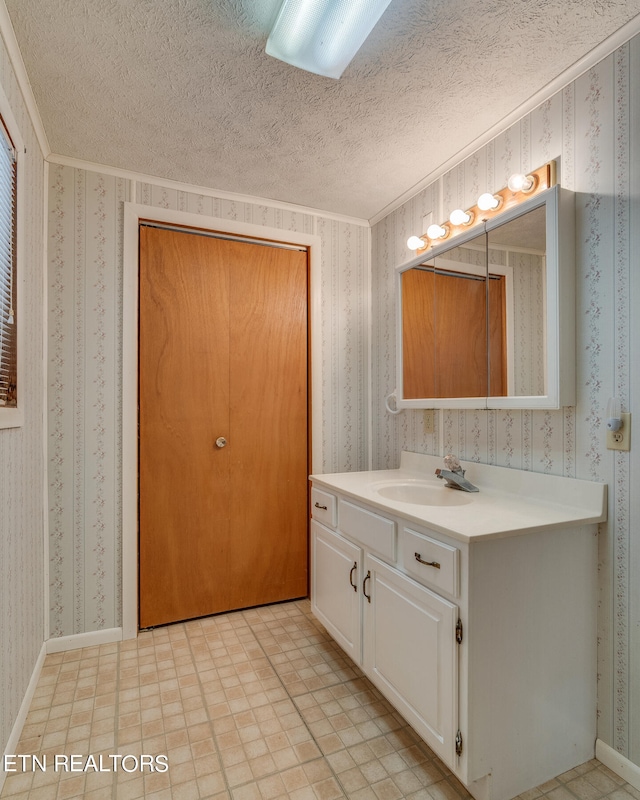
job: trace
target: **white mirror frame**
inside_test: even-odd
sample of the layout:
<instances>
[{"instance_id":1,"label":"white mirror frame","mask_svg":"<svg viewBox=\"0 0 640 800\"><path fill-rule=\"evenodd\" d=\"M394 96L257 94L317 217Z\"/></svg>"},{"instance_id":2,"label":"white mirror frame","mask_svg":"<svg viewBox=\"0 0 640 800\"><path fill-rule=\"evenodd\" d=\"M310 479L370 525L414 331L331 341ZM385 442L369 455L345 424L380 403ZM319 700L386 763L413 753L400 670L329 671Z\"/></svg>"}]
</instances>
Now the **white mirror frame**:
<instances>
[{"instance_id":1,"label":"white mirror frame","mask_svg":"<svg viewBox=\"0 0 640 800\"><path fill-rule=\"evenodd\" d=\"M537 396L519 396L443 398L403 398L402 304L401 281L402 273L424 262L426 258L436 257L481 235L483 229L477 226L411 259L396 268L396 300L397 408L432 409L440 408L463 409L553 409L575 405L575 202L573 193L556 185L488 220L483 226L486 234L544 204L546 215L546 280L545 291L546 323L544 332L546 344L545 382L546 394ZM456 333L464 338L464 329Z\"/></svg>"}]
</instances>

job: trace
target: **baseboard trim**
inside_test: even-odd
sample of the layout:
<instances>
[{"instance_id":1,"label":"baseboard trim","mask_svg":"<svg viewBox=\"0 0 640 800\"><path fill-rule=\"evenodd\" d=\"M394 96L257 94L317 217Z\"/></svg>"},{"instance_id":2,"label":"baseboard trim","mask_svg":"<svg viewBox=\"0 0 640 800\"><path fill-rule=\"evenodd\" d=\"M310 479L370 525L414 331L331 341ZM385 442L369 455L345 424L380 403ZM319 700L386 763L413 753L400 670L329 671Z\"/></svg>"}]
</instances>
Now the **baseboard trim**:
<instances>
[{"instance_id":1,"label":"baseboard trim","mask_svg":"<svg viewBox=\"0 0 640 800\"><path fill-rule=\"evenodd\" d=\"M45 642L47 654L63 652L77 649L122 641L123 635L122 627L119 627L59 637L51 638Z\"/></svg>"},{"instance_id":2,"label":"baseboard trim","mask_svg":"<svg viewBox=\"0 0 640 800\"><path fill-rule=\"evenodd\" d=\"M595 755L597 759L635 788L640 790L640 766L635 764L601 740L597 738Z\"/></svg>"},{"instance_id":3,"label":"baseboard trim","mask_svg":"<svg viewBox=\"0 0 640 800\"><path fill-rule=\"evenodd\" d=\"M46 647L46 643L43 643L35 664L30 680L25 693L17 716L8 739L4 753L4 755L12 755L17 753L17 748L36 688L38 683L47 652ZM4 769L0 769L0 792L1 794L6 776Z\"/></svg>"}]
</instances>

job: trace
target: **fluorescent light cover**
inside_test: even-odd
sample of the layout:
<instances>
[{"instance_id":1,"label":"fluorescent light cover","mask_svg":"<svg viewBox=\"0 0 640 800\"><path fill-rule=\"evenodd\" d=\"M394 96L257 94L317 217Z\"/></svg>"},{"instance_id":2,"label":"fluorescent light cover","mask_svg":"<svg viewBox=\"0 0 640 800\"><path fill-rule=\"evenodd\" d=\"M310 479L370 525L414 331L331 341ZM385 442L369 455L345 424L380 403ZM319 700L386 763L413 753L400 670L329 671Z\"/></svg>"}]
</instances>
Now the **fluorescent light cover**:
<instances>
[{"instance_id":1,"label":"fluorescent light cover","mask_svg":"<svg viewBox=\"0 0 640 800\"><path fill-rule=\"evenodd\" d=\"M389 4L392 0L284 0L266 46L267 54L307 71L333 78L338 79L363 43Z\"/></svg>"}]
</instances>

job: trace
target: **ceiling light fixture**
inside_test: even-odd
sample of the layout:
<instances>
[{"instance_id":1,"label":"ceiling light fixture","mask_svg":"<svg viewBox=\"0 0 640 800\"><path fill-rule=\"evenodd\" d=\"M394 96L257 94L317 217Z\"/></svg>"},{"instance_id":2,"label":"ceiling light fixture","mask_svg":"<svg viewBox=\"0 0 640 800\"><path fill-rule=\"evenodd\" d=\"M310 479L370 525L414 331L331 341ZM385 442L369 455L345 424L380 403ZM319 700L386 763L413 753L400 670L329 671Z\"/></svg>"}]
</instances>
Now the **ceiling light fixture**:
<instances>
[{"instance_id":1,"label":"ceiling light fixture","mask_svg":"<svg viewBox=\"0 0 640 800\"><path fill-rule=\"evenodd\" d=\"M479 197L475 206L466 210L458 208L450 213L448 223L430 225L422 236L411 236L407 242L408 248L412 250L425 250L438 247L439 241L462 234L461 228L473 228L482 224L493 217L495 212L507 210L516 206L528 199L527 195L534 196L556 184L556 163L551 161L527 174L511 175L507 186L495 193L487 192Z\"/></svg>"},{"instance_id":2,"label":"ceiling light fixture","mask_svg":"<svg viewBox=\"0 0 640 800\"><path fill-rule=\"evenodd\" d=\"M284 0L266 44L267 54L301 69L338 80L392 0Z\"/></svg>"}]
</instances>

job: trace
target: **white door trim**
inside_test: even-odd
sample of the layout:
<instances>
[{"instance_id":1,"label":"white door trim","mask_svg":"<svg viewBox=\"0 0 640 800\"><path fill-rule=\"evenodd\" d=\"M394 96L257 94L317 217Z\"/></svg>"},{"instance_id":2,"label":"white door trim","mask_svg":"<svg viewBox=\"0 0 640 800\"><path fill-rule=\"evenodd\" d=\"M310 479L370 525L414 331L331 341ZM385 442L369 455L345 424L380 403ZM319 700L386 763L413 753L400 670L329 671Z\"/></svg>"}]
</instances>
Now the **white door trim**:
<instances>
[{"instance_id":1,"label":"white door trim","mask_svg":"<svg viewBox=\"0 0 640 800\"><path fill-rule=\"evenodd\" d=\"M123 286L122 437L122 639L136 638L138 631L138 344L138 330L139 220L146 220L307 247L310 254L310 295L309 306L311 341L311 414L312 470L320 473L323 461L321 427L321 341L320 300L321 238L315 234L300 233L247 223L125 202L124 209Z\"/></svg>"}]
</instances>

